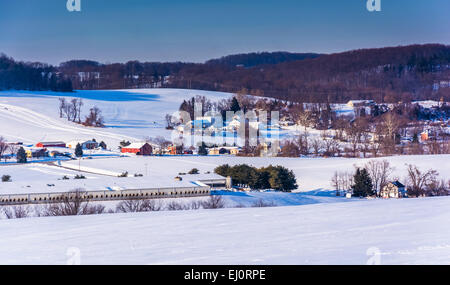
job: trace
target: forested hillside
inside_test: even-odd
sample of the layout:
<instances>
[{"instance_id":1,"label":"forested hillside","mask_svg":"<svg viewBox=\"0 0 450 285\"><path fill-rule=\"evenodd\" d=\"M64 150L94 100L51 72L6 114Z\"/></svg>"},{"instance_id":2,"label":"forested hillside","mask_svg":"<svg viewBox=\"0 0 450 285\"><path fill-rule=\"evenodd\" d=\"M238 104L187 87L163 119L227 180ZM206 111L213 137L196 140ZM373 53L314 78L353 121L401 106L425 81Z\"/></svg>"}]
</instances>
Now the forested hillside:
<instances>
[{"instance_id":1,"label":"forested hillside","mask_svg":"<svg viewBox=\"0 0 450 285\"><path fill-rule=\"evenodd\" d=\"M203 64L178 62L170 63L130 61L126 63L103 64L98 62L86 60L74 60L63 63L57 68L45 64L16 62L5 56L0 57L0 89L18 89L68 91L72 89L122 89L163 87L232 92L240 92L298 102L345 102L351 99L372 99L380 103L430 99L450 101L450 46L431 44L358 50L326 55L310 53L305 54L284 52L239 54L210 60Z\"/></svg>"},{"instance_id":2,"label":"forested hillside","mask_svg":"<svg viewBox=\"0 0 450 285\"><path fill-rule=\"evenodd\" d=\"M176 87L184 87L235 92L244 88L250 93L260 95L301 102L344 102L351 99L374 99L380 102L395 102L400 100L449 98L450 64L450 47L441 45L415 45L413 46L358 50L342 53L326 55L315 58L245 69L206 68L198 65L183 69L171 83ZM443 80L443 88L436 88L436 84L440 85Z\"/></svg>"},{"instance_id":3,"label":"forested hillside","mask_svg":"<svg viewBox=\"0 0 450 285\"><path fill-rule=\"evenodd\" d=\"M219 59L213 59L206 62L207 65L223 65L231 67L253 67L261 65L276 64L285 62L289 62L302 60L310 58L316 58L320 56L320 54L310 53L299 53L277 52L263 52L261 53L253 53L232 55L223 57Z\"/></svg>"},{"instance_id":4,"label":"forested hillside","mask_svg":"<svg viewBox=\"0 0 450 285\"><path fill-rule=\"evenodd\" d=\"M49 65L41 63L32 63L18 62L13 59L6 56L7 55L0 54L0 90L7 90L11 89L22 90L45 90L69 92L72 91L72 84L69 78L59 73L57 69Z\"/></svg>"}]
</instances>

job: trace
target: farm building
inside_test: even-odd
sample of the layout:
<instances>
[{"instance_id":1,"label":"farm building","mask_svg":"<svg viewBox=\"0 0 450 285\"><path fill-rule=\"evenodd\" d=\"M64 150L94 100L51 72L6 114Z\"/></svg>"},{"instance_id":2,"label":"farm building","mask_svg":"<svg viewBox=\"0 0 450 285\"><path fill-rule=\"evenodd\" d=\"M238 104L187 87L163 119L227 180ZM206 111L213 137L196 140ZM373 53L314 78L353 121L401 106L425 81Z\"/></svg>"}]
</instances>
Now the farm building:
<instances>
[{"instance_id":1,"label":"farm building","mask_svg":"<svg viewBox=\"0 0 450 285\"><path fill-rule=\"evenodd\" d=\"M207 128L213 125L214 123L214 118L210 117L198 117L197 119L192 121L192 128L198 128L202 129Z\"/></svg>"},{"instance_id":2,"label":"farm building","mask_svg":"<svg viewBox=\"0 0 450 285\"><path fill-rule=\"evenodd\" d=\"M164 150L164 154L169 155L179 155L183 154L183 150L182 147L178 147L174 145L170 146L169 146Z\"/></svg>"},{"instance_id":3,"label":"farm building","mask_svg":"<svg viewBox=\"0 0 450 285\"><path fill-rule=\"evenodd\" d=\"M372 100L350 100L347 104L347 106L352 108L361 107L365 107L374 105L376 103Z\"/></svg>"},{"instance_id":4,"label":"farm building","mask_svg":"<svg viewBox=\"0 0 450 285\"><path fill-rule=\"evenodd\" d=\"M238 155L240 150L239 149L238 147L215 147L217 148L212 148L208 149L208 154L211 155Z\"/></svg>"},{"instance_id":5,"label":"farm building","mask_svg":"<svg viewBox=\"0 0 450 285\"><path fill-rule=\"evenodd\" d=\"M25 150L27 158L38 158L47 157L49 156L49 152L45 149L41 148L38 149L29 148L25 149Z\"/></svg>"},{"instance_id":6,"label":"farm building","mask_svg":"<svg viewBox=\"0 0 450 285\"><path fill-rule=\"evenodd\" d=\"M122 148L121 151L123 153L130 153L138 155L151 155L153 151L153 149L151 145L147 143L133 143L128 146Z\"/></svg>"},{"instance_id":7,"label":"farm building","mask_svg":"<svg viewBox=\"0 0 450 285\"><path fill-rule=\"evenodd\" d=\"M404 185L398 181L396 181L388 184L382 189L380 194L382 198L399 198L406 197L407 195Z\"/></svg>"},{"instance_id":8,"label":"farm building","mask_svg":"<svg viewBox=\"0 0 450 285\"><path fill-rule=\"evenodd\" d=\"M81 145L83 149L95 149L99 147L99 143L95 142L97 141L90 140L88 141L72 141L68 143L67 142L67 147L73 149L75 149L78 143L79 144Z\"/></svg>"},{"instance_id":9,"label":"farm building","mask_svg":"<svg viewBox=\"0 0 450 285\"><path fill-rule=\"evenodd\" d=\"M64 142L40 142L36 144L36 147L40 148L57 147L66 147L66 143Z\"/></svg>"},{"instance_id":10,"label":"farm building","mask_svg":"<svg viewBox=\"0 0 450 285\"><path fill-rule=\"evenodd\" d=\"M209 149L208 150L208 155L219 155L220 153L220 149L218 148L211 148Z\"/></svg>"}]
</instances>

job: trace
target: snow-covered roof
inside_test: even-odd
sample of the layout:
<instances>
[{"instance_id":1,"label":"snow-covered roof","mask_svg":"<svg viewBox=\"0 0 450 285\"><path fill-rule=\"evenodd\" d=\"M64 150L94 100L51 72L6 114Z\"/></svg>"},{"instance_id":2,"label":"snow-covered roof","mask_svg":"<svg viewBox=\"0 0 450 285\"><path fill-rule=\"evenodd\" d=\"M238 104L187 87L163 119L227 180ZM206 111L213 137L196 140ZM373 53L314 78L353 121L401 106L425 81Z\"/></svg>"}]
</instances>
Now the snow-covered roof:
<instances>
[{"instance_id":1,"label":"snow-covered roof","mask_svg":"<svg viewBox=\"0 0 450 285\"><path fill-rule=\"evenodd\" d=\"M40 144L47 145L56 145L65 144L65 142L59 141L56 141L52 142L39 142Z\"/></svg>"},{"instance_id":2,"label":"snow-covered roof","mask_svg":"<svg viewBox=\"0 0 450 285\"><path fill-rule=\"evenodd\" d=\"M123 147L125 148L134 149L139 149L141 148L146 144L148 143L144 142L135 142L137 143L132 143L128 146Z\"/></svg>"}]
</instances>

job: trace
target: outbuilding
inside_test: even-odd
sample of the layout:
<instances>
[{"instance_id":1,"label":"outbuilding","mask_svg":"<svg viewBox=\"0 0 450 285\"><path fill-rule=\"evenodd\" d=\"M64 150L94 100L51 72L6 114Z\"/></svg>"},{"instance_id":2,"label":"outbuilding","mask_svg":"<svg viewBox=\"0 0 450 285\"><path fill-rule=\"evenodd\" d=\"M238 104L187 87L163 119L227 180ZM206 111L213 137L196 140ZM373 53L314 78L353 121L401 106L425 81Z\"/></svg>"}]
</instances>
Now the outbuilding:
<instances>
[{"instance_id":1,"label":"outbuilding","mask_svg":"<svg viewBox=\"0 0 450 285\"><path fill-rule=\"evenodd\" d=\"M138 155L145 155L143 156L151 155L153 151L153 149L151 145L147 143L133 143L128 146L124 147L122 147L121 152L124 153L130 153Z\"/></svg>"},{"instance_id":2,"label":"outbuilding","mask_svg":"<svg viewBox=\"0 0 450 285\"><path fill-rule=\"evenodd\" d=\"M58 141L60 142L40 142L36 144L36 147L41 148L57 147L61 147L65 148L66 147L66 143L64 142Z\"/></svg>"},{"instance_id":3,"label":"outbuilding","mask_svg":"<svg viewBox=\"0 0 450 285\"><path fill-rule=\"evenodd\" d=\"M73 149L75 149L78 144L80 144L82 148L82 149L86 149L90 150L95 149L99 147L99 143L93 140L88 140L90 141L72 141L68 143L67 142L67 147Z\"/></svg>"},{"instance_id":4,"label":"outbuilding","mask_svg":"<svg viewBox=\"0 0 450 285\"><path fill-rule=\"evenodd\" d=\"M389 183L382 189L380 194L382 198L388 199L389 198L398 198L407 197L407 193L404 185L398 181L394 181L394 182Z\"/></svg>"}]
</instances>

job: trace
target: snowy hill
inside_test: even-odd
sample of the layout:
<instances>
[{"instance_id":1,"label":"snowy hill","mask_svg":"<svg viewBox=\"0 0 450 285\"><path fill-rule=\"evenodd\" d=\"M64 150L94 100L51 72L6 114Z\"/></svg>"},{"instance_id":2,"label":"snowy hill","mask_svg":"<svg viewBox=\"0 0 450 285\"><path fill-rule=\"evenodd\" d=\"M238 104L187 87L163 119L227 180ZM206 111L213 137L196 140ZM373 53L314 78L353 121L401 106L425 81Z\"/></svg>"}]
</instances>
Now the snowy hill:
<instances>
[{"instance_id":1,"label":"snowy hill","mask_svg":"<svg viewBox=\"0 0 450 285\"><path fill-rule=\"evenodd\" d=\"M317 264L450 264L450 228L445 224L450 218L450 198L438 198L364 201L349 203L321 204L291 207L271 208L257 208L123 214L74 217L38 218L15 220L2 220L2 238L0 242L0 264L64 264L78 261L83 264Z\"/></svg>"},{"instance_id":2,"label":"snowy hill","mask_svg":"<svg viewBox=\"0 0 450 285\"><path fill-rule=\"evenodd\" d=\"M141 140L146 137L164 136L170 139L170 131L165 130L165 115L177 111L183 101L198 95L207 97L211 100L218 100L228 98L233 95L228 93L175 89L139 89L135 90L85 91L78 91L74 93L37 92L17 91L0 91L0 125L1 135L12 141L22 141L26 143L34 143L40 141L68 141L76 139L88 140L94 137L98 140L104 140L108 145L112 144L117 145L120 140ZM99 106L105 119L106 129L96 129L88 128L69 122L65 119L60 119L58 108L60 96L69 100L73 98L82 98L84 103L83 110L85 115L93 106Z\"/></svg>"}]
</instances>

